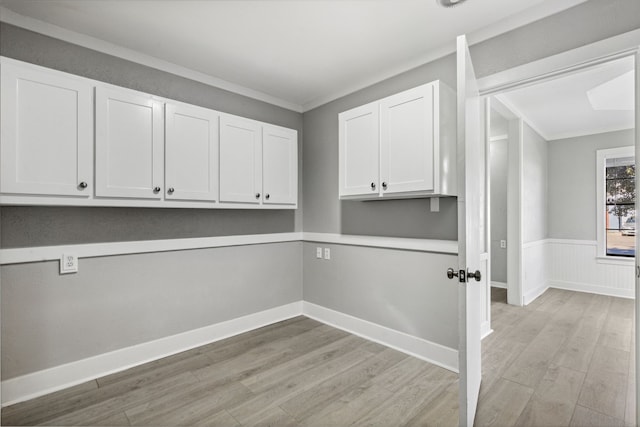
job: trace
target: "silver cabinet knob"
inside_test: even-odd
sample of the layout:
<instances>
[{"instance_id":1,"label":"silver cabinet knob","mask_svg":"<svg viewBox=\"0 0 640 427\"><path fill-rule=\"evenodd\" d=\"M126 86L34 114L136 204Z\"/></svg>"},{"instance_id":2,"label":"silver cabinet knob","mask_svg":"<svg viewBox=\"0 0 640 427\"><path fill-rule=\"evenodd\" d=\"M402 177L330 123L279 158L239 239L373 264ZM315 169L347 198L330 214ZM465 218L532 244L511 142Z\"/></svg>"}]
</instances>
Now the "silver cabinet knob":
<instances>
[{"instance_id":1,"label":"silver cabinet knob","mask_svg":"<svg viewBox=\"0 0 640 427\"><path fill-rule=\"evenodd\" d=\"M173 194L175 190L173 187L171 187L167 190L168 192L168 194Z\"/></svg>"},{"instance_id":2,"label":"silver cabinet knob","mask_svg":"<svg viewBox=\"0 0 640 427\"><path fill-rule=\"evenodd\" d=\"M154 186L153 192L155 193L159 193L161 190L162 189L158 186L156 186L155 188Z\"/></svg>"},{"instance_id":3,"label":"silver cabinet knob","mask_svg":"<svg viewBox=\"0 0 640 427\"><path fill-rule=\"evenodd\" d=\"M256 199L259 199L260 197L260 193L256 193L255 196Z\"/></svg>"},{"instance_id":4,"label":"silver cabinet knob","mask_svg":"<svg viewBox=\"0 0 640 427\"><path fill-rule=\"evenodd\" d=\"M386 182L383 182L382 185L383 189L384 189L386 190L388 186Z\"/></svg>"},{"instance_id":5,"label":"silver cabinet knob","mask_svg":"<svg viewBox=\"0 0 640 427\"><path fill-rule=\"evenodd\" d=\"M376 189L376 185L375 182L371 182L371 186L370 184L372 190L375 190Z\"/></svg>"},{"instance_id":6,"label":"silver cabinet knob","mask_svg":"<svg viewBox=\"0 0 640 427\"><path fill-rule=\"evenodd\" d=\"M82 190L87 188L88 186L87 182L83 182L85 181L81 182L80 181L79 188Z\"/></svg>"},{"instance_id":7,"label":"silver cabinet knob","mask_svg":"<svg viewBox=\"0 0 640 427\"><path fill-rule=\"evenodd\" d=\"M270 194L269 193L265 194L266 201L267 200L271 199L270 198Z\"/></svg>"}]
</instances>

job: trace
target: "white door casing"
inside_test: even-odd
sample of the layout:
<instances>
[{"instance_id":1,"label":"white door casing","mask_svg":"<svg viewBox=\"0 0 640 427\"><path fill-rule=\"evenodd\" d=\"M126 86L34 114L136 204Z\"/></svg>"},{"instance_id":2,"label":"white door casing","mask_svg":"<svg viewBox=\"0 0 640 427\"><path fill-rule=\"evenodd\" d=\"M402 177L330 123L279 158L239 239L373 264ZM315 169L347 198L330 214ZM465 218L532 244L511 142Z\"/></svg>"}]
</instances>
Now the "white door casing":
<instances>
[{"instance_id":1,"label":"white door casing","mask_svg":"<svg viewBox=\"0 0 640 427\"><path fill-rule=\"evenodd\" d=\"M166 104L165 113L166 138L165 143L165 194L166 200L187 200L216 201L218 197L218 143L219 139L218 124L219 115L216 111L189 105L172 103Z\"/></svg>"},{"instance_id":2,"label":"white door casing","mask_svg":"<svg viewBox=\"0 0 640 427\"><path fill-rule=\"evenodd\" d=\"M482 270L481 256L484 251L483 244L485 228L481 222L485 221L483 197L486 183L483 170L484 160L484 144L481 117L481 102L465 35L457 38L457 85L458 107L458 209L459 273L480 271L482 279L478 281L468 278L466 283L459 283L459 327L460 415L459 422L461 426L472 426L477 407L481 378L481 329L483 309L483 293L486 289L486 272Z\"/></svg>"}]
</instances>

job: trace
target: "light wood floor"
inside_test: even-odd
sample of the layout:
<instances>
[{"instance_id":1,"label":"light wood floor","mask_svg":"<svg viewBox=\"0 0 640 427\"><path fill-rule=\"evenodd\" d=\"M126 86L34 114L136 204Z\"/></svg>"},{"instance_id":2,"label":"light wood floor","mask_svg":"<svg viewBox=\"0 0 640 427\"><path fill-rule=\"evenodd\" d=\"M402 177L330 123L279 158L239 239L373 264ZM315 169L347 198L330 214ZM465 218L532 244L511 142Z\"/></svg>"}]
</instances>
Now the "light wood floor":
<instances>
[{"instance_id":1,"label":"light wood floor","mask_svg":"<svg viewBox=\"0 0 640 427\"><path fill-rule=\"evenodd\" d=\"M478 426L494 425L499 426L523 425L536 426L606 426L635 425L635 365L634 300L552 289L524 308L506 305L506 291L494 288L492 292L492 326L495 332L483 340L483 378L476 422Z\"/></svg>"},{"instance_id":2,"label":"light wood floor","mask_svg":"<svg viewBox=\"0 0 640 427\"><path fill-rule=\"evenodd\" d=\"M298 317L33 400L2 409L2 425L107 425L312 426L375 425L382 426L456 426L458 421L458 376L443 369L304 317ZM483 378L476 425L601 426L632 425L635 418L634 301L552 289L525 308L507 306L504 290L494 289L492 307L494 333L483 341Z\"/></svg>"},{"instance_id":3,"label":"light wood floor","mask_svg":"<svg viewBox=\"0 0 640 427\"><path fill-rule=\"evenodd\" d=\"M441 424L456 425L458 416L458 383L456 374L404 354L303 317L293 319L93 381L77 387L2 409L2 425L127 425L288 426L343 426L352 424L381 426Z\"/></svg>"}]
</instances>

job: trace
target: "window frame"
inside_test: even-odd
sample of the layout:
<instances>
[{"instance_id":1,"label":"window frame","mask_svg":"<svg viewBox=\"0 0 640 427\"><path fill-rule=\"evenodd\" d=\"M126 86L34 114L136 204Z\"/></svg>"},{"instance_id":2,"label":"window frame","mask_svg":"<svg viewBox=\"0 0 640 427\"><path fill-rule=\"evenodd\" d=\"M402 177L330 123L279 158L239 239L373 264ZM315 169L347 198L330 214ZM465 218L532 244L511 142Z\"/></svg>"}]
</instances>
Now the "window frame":
<instances>
[{"instance_id":1,"label":"window frame","mask_svg":"<svg viewBox=\"0 0 640 427\"><path fill-rule=\"evenodd\" d=\"M606 203L606 176L605 171L607 159L626 157L635 157L635 146L631 145L616 148L596 150L596 181L597 185L596 198L596 223L597 241L597 257L599 262L603 262L619 264L630 264L635 263L635 257L611 255L607 255L606 250L606 231L604 214Z\"/></svg>"}]
</instances>

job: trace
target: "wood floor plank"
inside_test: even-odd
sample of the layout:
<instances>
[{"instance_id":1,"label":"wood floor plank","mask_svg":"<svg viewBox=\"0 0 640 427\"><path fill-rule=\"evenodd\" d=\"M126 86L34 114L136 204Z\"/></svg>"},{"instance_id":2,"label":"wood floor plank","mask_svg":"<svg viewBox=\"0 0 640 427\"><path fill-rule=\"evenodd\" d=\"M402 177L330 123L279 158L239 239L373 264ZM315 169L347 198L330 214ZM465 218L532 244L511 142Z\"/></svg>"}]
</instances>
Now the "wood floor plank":
<instances>
[{"instance_id":1,"label":"wood floor plank","mask_svg":"<svg viewBox=\"0 0 640 427\"><path fill-rule=\"evenodd\" d=\"M124 411L150 400L156 399L162 396L170 395L198 382L191 373L187 372L182 374L133 390L118 396L112 397L57 418L53 418L49 424L66 425L93 425L115 413Z\"/></svg>"},{"instance_id":2,"label":"wood floor plank","mask_svg":"<svg viewBox=\"0 0 640 427\"><path fill-rule=\"evenodd\" d=\"M369 353L358 348L344 352L333 351L325 355L329 357L322 362L317 360L313 366L300 370L296 374L288 375L280 381L270 383L269 387L261 387L254 397L238 405L228 408L229 413L242 424L255 422L260 419L264 411L283 404L296 394L304 391L330 378L343 372L356 365L364 359L374 357Z\"/></svg>"},{"instance_id":3,"label":"wood floor plank","mask_svg":"<svg viewBox=\"0 0 640 427\"><path fill-rule=\"evenodd\" d=\"M570 426L575 427L615 427L624 425L623 421L613 417L608 416L578 405L575 410Z\"/></svg>"},{"instance_id":4,"label":"wood floor plank","mask_svg":"<svg viewBox=\"0 0 640 427\"><path fill-rule=\"evenodd\" d=\"M414 417L407 421L406 426L411 427L449 426L458 426L459 416L458 381L450 385L443 391L439 394L432 396L425 402L423 406Z\"/></svg>"},{"instance_id":5,"label":"wood floor plank","mask_svg":"<svg viewBox=\"0 0 640 427\"><path fill-rule=\"evenodd\" d=\"M208 417L206 417L194 423L192 427L239 427L242 425L230 415L225 409L219 412Z\"/></svg>"},{"instance_id":6,"label":"wood floor plank","mask_svg":"<svg viewBox=\"0 0 640 427\"><path fill-rule=\"evenodd\" d=\"M53 417L57 417L95 403L101 400L103 395L102 390L98 390L98 386L96 381L89 381L84 383L34 399L9 406L2 409L2 425L38 425Z\"/></svg>"},{"instance_id":7,"label":"wood floor plank","mask_svg":"<svg viewBox=\"0 0 640 427\"><path fill-rule=\"evenodd\" d=\"M478 404L475 425L480 426L510 426L515 424L529 401L534 392L533 388L527 387L517 383L503 379L499 379L491 389Z\"/></svg>"},{"instance_id":8,"label":"wood floor plank","mask_svg":"<svg viewBox=\"0 0 640 427\"><path fill-rule=\"evenodd\" d=\"M579 405L583 406L618 419L624 419L627 399L629 352L605 347L598 347L594 353L578 402Z\"/></svg>"},{"instance_id":9,"label":"wood floor plank","mask_svg":"<svg viewBox=\"0 0 640 427\"><path fill-rule=\"evenodd\" d=\"M314 387L295 395L279 406L297 419L303 419L325 407L345 393L363 383L372 379L401 361L408 358L406 354L387 348L382 352L361 362L338 375L332 377Z\"/></svg>"},{"instance_id":10,"label":"wood floor plank","mask_svg":"<svg viewBox=\"0 0 640 427\"><path fill-rule=\"evenodd\" d=\"M569 369L564 367L552 366L548 370L545 376L530 399L516 423L517 426L547 426L551 427L568 425L572 417L584 379L585 373Z\"/></svg>"}]
</instances>

